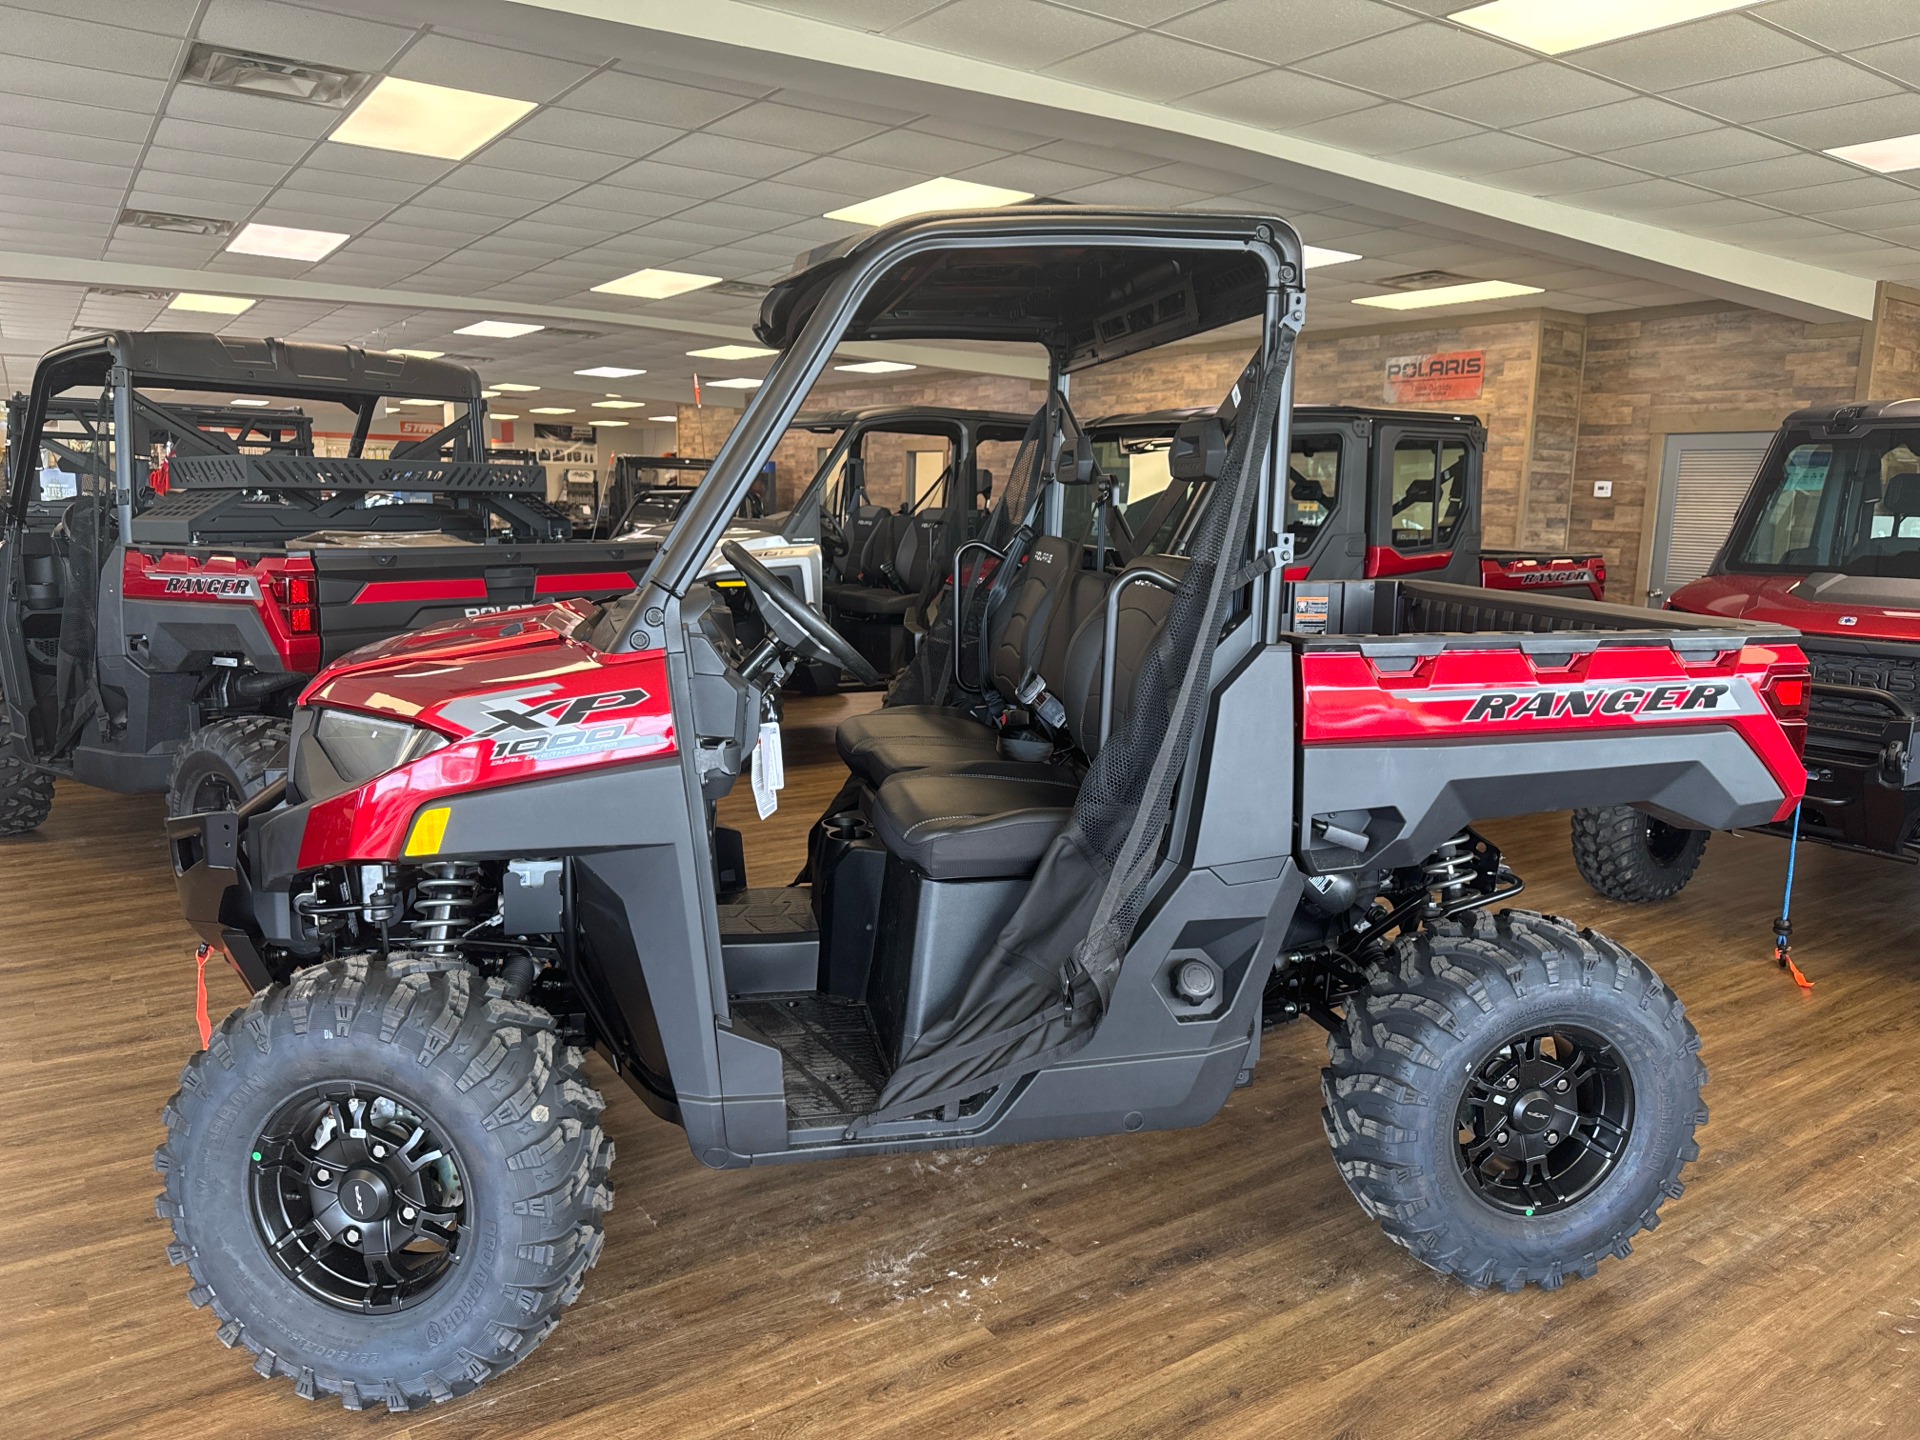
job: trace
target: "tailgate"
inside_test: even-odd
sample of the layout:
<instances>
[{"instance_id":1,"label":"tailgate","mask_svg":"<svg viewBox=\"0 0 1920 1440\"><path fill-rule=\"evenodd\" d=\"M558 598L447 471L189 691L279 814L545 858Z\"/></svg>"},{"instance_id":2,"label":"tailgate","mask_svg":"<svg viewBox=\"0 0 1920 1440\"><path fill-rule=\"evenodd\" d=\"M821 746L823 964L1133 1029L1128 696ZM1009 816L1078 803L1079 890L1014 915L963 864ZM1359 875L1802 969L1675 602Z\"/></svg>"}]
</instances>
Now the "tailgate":
<instances>
[{"instance_id":1,"label":"tailgate","mask_svg":"<svg viewBox=\"0 0 1920 1440\"><path fill-rule=\"evenodd\" d=\"M1606 572L1604 557L1598 554L1581 555L1537 553L1503 550L1482 550L1480 558L1480 583L1485 588L1583 594L1597 600L1604 599Z\"/></svg>"},{"instance_id":2,"label":"tailgate","mask_svg":"<svg viewBox=\"0 0 1920 1440\"><path fill-rule=\"evenodd\" d=\"M634 588L654 556L654 544L571 542L532 546L456 545L427 548L316 548L312 554L316 575L323 662L328 662L358 647L433 623L540 602L580 597L600 601Z\"/></svg>"}]
</instances>

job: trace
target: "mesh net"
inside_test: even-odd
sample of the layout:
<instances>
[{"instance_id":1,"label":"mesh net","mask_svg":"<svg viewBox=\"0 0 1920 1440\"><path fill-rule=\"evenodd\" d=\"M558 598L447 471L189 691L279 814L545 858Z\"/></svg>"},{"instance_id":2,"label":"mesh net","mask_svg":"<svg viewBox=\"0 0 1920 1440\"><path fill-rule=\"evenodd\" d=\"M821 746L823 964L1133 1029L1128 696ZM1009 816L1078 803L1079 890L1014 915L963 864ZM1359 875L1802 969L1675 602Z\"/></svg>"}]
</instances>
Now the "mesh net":
<instances>
[{"instance_id":1,"label":"mesh net","mask_svg":"<svg viewBox=\"0 0 1920 1440\"><path fill-rule=\"evenodd\" d=\"M1077 797L1073 820L1045 854L1026 895L952 1010L922 1035L890 1080L874 1111L851 1128L944 1107L1037 1071L1085 1046L1111 997L1121 958L1150 890L1181 772L1206 709L1213 656L1232 594L1252 577L1240 564L1266 450L1277 423L1294 331L1282 328L1264 367L1250 367L1237 394L1259 375L1256 405L1246 421L1235 426L1225 463L1189 550L1191 563L1174 594L1161 635L1140 668L1126 725L1101 749Z\"/></svg>"}]
</instances>

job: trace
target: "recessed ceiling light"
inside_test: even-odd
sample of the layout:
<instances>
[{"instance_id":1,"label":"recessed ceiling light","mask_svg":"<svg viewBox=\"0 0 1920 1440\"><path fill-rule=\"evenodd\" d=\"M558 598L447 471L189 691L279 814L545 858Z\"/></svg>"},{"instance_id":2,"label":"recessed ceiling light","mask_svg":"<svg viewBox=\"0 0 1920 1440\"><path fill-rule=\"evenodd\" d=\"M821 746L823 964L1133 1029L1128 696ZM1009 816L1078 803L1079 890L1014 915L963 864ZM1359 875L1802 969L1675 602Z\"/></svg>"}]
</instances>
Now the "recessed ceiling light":
<instances>
[{"instance_id":1,"label":"recessed ceiling light","mask_svg":"<svg viewBox=\"0 0 1920 1440\"><path fill-rule=\"evenodd\" d=\"M533 407L530 413L544 415L566 415L575 413L574 409L569 407Z\"/></svg>"},{"instance_id":2,"label":"recessed ceiling light","mask_svg":"<svg viewBox=\"0 0 1920 1440\"><path fill-rule=\"evenodd\" d=\"M592 287L594 293L608 293L652 299L668 298L720 283L720 277L661 269L646 268Z\"/></svg>"},{"instance_id":3,"label":"recessed ceiling light","mask_svg":"<svg viewBox=\"0 0 1920 1440\"><path fill-rule=\"evenodd\" d=\"M349 234L280 226L254 222L246 225L230 242L226 248L231 253L306 261L320 260L350 238Z\"/></svg>"},{"instance_id":4,"label":"recessed ceiling light","mask_svg":"<svg viewBox=\"0 0 1920 1440\"><path fill-rule=\"evenodd\" d=\"M627 378L646 374L645 369L611 366L600 366L587 369L577 370L573 373L578 376L600 378Z\"/></svg>"},{"instance_id":5,"label":"recessed ceiling light","mask_svg":"<svg viewBox=\"0 0 1920 1440\"><path fill-rule=\"evenodd\" d=\"M741 344L728 344L685 352L689 357L730 361L769 357L779 353L775 350Z\"/></svg>"},{"instance_id":6,"label":"recessed ceiling light","mask_svg":"<svg viewBox=\"0 0 1920 1440\"><path fill-rule=\"evenodd\" d=\"M123 209L117 222L118 226L129 226L172 233L218 236L232 233L234 222L224 219L133 209Z\"/></svg>"},{"instance_id":7,"label":"recessed ceiling light","mask_svg":"<svg viewBox=\"0 0 1920 1440\"><path fill-rule=\"evenodd\" d=\"M917 370L915 365L906 363L882 360L836 365L835 370L867 374L883 374Z\"/></svg>"},{"instance_id":8,"label":"recessed ceiling light","mask_svg":"<svg viewBox=\"0 0 1920 1440\"><path fill-rule=\"evenodd\" d=\"M389 352L410 357L430 360L442 358L446 352L434 350L410 349L397 348Z\"/></svg>"},{"instance_id":9,"label":"recessed ceiling light","mask_svg":"<svg viewBox=\"0 0 1920 1440\"><path fill-rule=\"evenodd\" d=\"M511 421L519 419L518 413L495 412L491 412L489 418L498 421Z\"/></svg>"},{"instance_id":10,"label":"recessed ceiling light","mask_svg":"<svg viewBox=\"0 0 1920 1440\"><path fill-rule=\"evenodd\" d=\"M1469 283L1439 287L1410 292L1358 298L1351 302L1360 305L1397 310L1417 309L1543 293L1540 288L1501 281L1477 281Z\"/></svg>"},{"instance_id":11,"label":"recessed ceiling light","mask_svg":"<svg viewBox=\"0 0 1920 1440\"><path fill-rule=\"evenodd\" d=\"M654 423L677 424L677 415L657 415L648 417L649 421Z\"/></svg>"},{"instance_id":12,"label":"recessed ceiling light","mask_svg":"<svg viewBox=\"0 0 1920 1440\"><path fill-rule=\"evenodd\" d=\"M338 109L345 109L370 79L367 74L302 60L238 50L201 42L193 45L181 77L185 82Z\"/></svg>"},{"instance_id":13,"label":"recessed ceiling light","mask_svg":"<svg viewBox=\"0 0 1920 1440\"><path fill-rule=\"evenodd\" d=\"M1883 173L1888 173L1920 168L1920 133L1828 149L1825 154Z\"/></svg>"},{"instance_id":14,"label":"recessed ceiling light","mask_svg":"<svg viewBox=\"0 0 1920 1440\"><path fill-rule=\"evenodd\" d=\"M740 377L726 379L707 381L709 388L724 389L750 389L759 387L763 383L760 378Z\"/></svg>"},{"instance_id":15,"label":"recessed ceiling light","mask_svg":"<svg viewBox=\"0 0 1920 1440\"><path fill-rule=\"evenodd\" d=\"M1310 245L1303 245L1303 268L1312 269L1322 266L1345 263L1363 258L1357 253Z\"/></svg>"},{"instance_id":16,"label":"recessed ceiling light","mask_svg":"<svg viewBox=\"0 0 1920 1440\"><path fill-rule=\"evenodd\" d=\"M608 427L624 427L629 423L624 420L594 417L590 422L595 428Z\"/></svg>"},{"instance_id":17,"label":"recessed ceiling light","mask_svg":"<svg viewBox=\"0 0 1920 1440\"><path fill-rule=\"evenodd\" d=\"M517 338L545 329L544 325L522 322L512 322L489 320L480 322L458 329L453 333L486 338Z\"/></svg>"},{"instance_id":18,"label":"recessed ceiling light","mask_svg":"<svg viewBox=\"0 0 1920 1440\"><path fill-rule=\"evenodd\" d=\"M826 219L877 227L908 216L938 211L1000 207L1033 199L1032 193L943 177L937 178L877 197L855 205L826 213Z\"/></svg>"},{"instance_id":19,"label":"recessed ceiling light","mask_svg":"<svg viewBox=\"0 0 1920 1440\"><path fill-rule=\"evenodd\" d=\"M388 76L380 81L327 138L339 143L461 161L536 108L535 103Z\"/></svg>"},{"instance_id":20,"label":"recessed ceiling light","mask_svg":"<svg viewBox=\"0 0 1920 1440\"><path fill-rule=\"evenodd\" d=\"M439 400L420 398L405 398L403 399L389 399L388 405L424 406L442 406L445 402Z\"/></svg>"},{"instance_id":21,"label":"recessed ceiling light","mask_svg":"<svg viewBox=\"0 0 1920 1440\"><path fill-rule=\"evenodd\" d=\"M500 392L529 393L538 391L541 387L535 385L507 382L496 382L488 388Z\"/></svg>"},{"instance_id":22,"label":"recessed ceiling light","mask_svg":"<svg viewBox=\"0 0 1920 1440\"><path fill-rule=\"evenodd\" d=\"M230 404L234 406L253 408L270 406L271 401L259 398L243 398L237 397L230 400Z\"/></svg>"},{"instance_id":23,"label":"recessed ceiling light","mask_svg":"<svg viewBox=\"0 0 1920 1440\"><path fill-rule=\"evenodd\" d=\"M1448 19L1551 56L1749 6L1756 0L1495 0L1449 14Z\"/></svg>"},{"instance_id":24,"label":"recessed ceiling light","mask_svg":"<svg viewBox=\"0 0 1920 1440\"><path fill-rule=\"evenodd\" d=\"M234 315L243 313L256 303L254 299L185 292L180 292L172 300L167 308L176 310Z\"/></svg>"},{"instance_id":25,"label":"recessed ceiling light","mask_svg":"<svg viewBox=\"0 0 1920 1440\"><path fill-rule=\"evenodd\" d=\"M647 402L618 399L609 399L591 403L594 408L599 408L621 410L642 408Z\"/></svg>"}]
</instances>

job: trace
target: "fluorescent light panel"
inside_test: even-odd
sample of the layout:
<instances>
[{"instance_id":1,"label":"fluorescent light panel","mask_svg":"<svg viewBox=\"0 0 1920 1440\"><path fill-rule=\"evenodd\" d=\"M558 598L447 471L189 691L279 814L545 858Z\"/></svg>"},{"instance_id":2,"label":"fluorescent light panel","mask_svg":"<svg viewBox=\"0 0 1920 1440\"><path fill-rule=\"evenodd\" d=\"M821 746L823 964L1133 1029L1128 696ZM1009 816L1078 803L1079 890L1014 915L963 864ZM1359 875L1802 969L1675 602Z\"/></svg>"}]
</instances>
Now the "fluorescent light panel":
<instances>
[{"instance_id":1,"label":"fluorescent light panel","mask_svg":"<svg viewBox=\"0 0 1920 1440\"><path fill-rule=\"evenodd\" d=\"M1828 149L1827 154L1881 173L1889 173L1920 168L1920 133Z\"/></svg>"},{"instance_id":2,"label":"fluorescent light panel","mask_svg":"<svg viewBox=\"0 0 1920 1440\"><path fill-rule=\"evenodd\" d=\"M646 268L592 287L594 293L607 293L650 299L668 298L721 283L720 277L661 269Z\"/></svg>"},{"instance_id":3,"label":"fluorescent light panel","mask_svg":"<svg viewBox=\"0 0 1920 1440\"><path fill-rule=\"evenodd\" d=\"M496 421L513 421L520 418L517 413L495 412L490 412L489 418Z\"/></svg>"},{"instance_id":4,"label":"fluorescent light panel","mask_svg":"<svg viewBox=\"0 0 1920 1440\"><path fill-rule=\"evenodd\" d=\"M834 368L839 371L866 374L884 374L911 371L917 369L916 365L900 362L881 360L836 365Z\"/></svg>"},{"instance_id":5,"label":"fluorescent light panel","mask_svg":"<svg viewBox=\"0 0 1920 1440\"><path fill-rule=\"evenodd\" d=\"M513 322L486 320L458 329L455 334L498 339L518 338L545 329L543 325L524 322Z\"/></svg>"},{"instance_id":6,"label":"fluorescent light panel","mask_svg":"<svg viewBox=\"0 0 1920 1440\"><path fill-rule=\"evenodd\" d=\"M1495 0L1450 14L1448 19L1551 56L1751 6L1756 0Z\"/></svg>"},{"instance_id":7,"label":"fluorescent light panel","mask_svg":"<svg viewBox=\"0 0 1920 1440\"><path fill-rule=\"evenodd\" d=\"M728 344L685 352L689 357L730 361L769 357L778 354L776 350L740 344Z\"/></svg>"},{"instance_id":8,"label":"fluorescent light panel","mask_svg":"<svg viewBox=\"0 0 1920 1440\"><path fill-rule=\"evenodd\" d=\"M1408 292L1358 298L1351 303L1393 310L1410 310L1544 293L1540 288L1501 281L1477 281L1469 283Z\"/></svg>"},{"instance_id":9,"label":"fluorescent light panel","mask_svg":"<svg viewBox=\"0 0 1920 1440\"><path fill-rule=\"evenodd\" d=\"M650 422L654 423L677 424L677 415L657 415L647 417Z\"/></svg>"},{"instance_id":10,"label":"fluorescent light panel","mask_svg":"<svg viewBox=\"0 0 1920 1440\"><path fill-rule=\"evenodd\" d=\"M430 360L442 358L446 352L434 350L412 349L403 349L397 348L389 352L410 357Z\"/></svg>"},{"instance_id":11,"label":"fluorescent light panel","mask_svg":"<svg viewBox=\"0 0 1920 1440\"><path fill-rule=\"evenodd\" d=\"M463 160L536 108L536 103L393 77L382 79L327 138L338 143L453 160Z\"/></svg>"},{"instance_id":12,"label":"fluorescent light panel","mask_svg":"<svg viewBox=\"0 0 1920 1440\"><path fill-rule=\"evenodd\" d=\"M761 378L741 377L715 380L707 382L709 388L722 389L751 389L759 387L763 383Z\"/></svg>"},{"instance_id":13,"label":"fluorescent light panel","mask_svg":"<svg viewBox=\"0 0 1920 1440\"><path fill-rule=\"evenodd\" d=\"M825 214L826 219L877 227L914 215L939 211L996 208L1033 199L1032 193L944 177L936 178Z\"/></svg>"},{"instance_id":14,"label":"fluorescent light panel","mask_svg":"<svg viewBox=\"0 0 1920 1440\"><path fill-rule=\"evenodd\" d=\"M604 427L624 427L629 423L624 420L594 417L588 422L597 428Z\"/></svg>"},{"instance_id":15,"label":"fluorescent light panel","mask_svg":"<svg viewBox=\"0 0 1920 1440\"><path fill-rule=\"evenodd\" d=\"M273 225L254 222L246 225L235 235L226 248L231 253L310 262L320 260L350 238L349 234Z\"/></svg>"},{"instance_id":16,"label":"fluorescent light panel","mask_svg":"<svg viewBox=\"0 0 1920 1440\"><path fill-rule=\"evenodd\" d=\"M577 370L573 373L578 376L600 378L627 378L646 374L645 369L613 366L600 366L586 369Z\"/></svg>"},{"instance_id":17,"label":"fluorescent light panel","mask_svg":"<svg viewBox=\"0 0 1920 1440\"><path fill-rule=\"evenodd\" d=\"M174 310L231 315L243 314L256 303L254 299L187 292L181 292L174 297L167 308Z\"/></svg>"},{"instance_id":18,"label":"fluorescent light panel","mask_svg":"<svg viewBox=\"0 0 1920 1440\"><path fill-rule=\"evenodd\" d=\"M533 407L530 413L544 415L569 415L576 412L570 407Z\"/></svg>"},{"instance_id":19,"label":"fluorescent light panel","mask_svg":"<svg viewBox=\"0 0 1920 1440\"><path fill-rule=\"evenodd\" d=\"M535 385L507 382L495 382L487 388L501 392L530 393L538 391L541 387Z\"/></svg>"},{"instance_id":20,"label":"fluorescent light panel","mask_svg":"<svg viewBox=\"0 0 1920 1440\"><path fill-rule=\"evenodd\" d=\"M272 402L266 399L237 397L230 400L230 404L234 406L253 408L260 407L268 407Z\"/></svg>"},{"instance_id":21,"label":"fluorescent light panel","mask_svg":"<svg viewBox=\"0 0 1920 1440\"><path fill-rule=\"evenodd\" d=\"M592 402L593 408L620 410L642 408L647 402L619 399L618 398Z\"/></svg>"},{"instance_id":22,"label":"fluorescent light panel","mask_svg":"<svg viewBox=\"0 0 1920 1440\"><path fill-rule=\"evenodd\" d=\"M1303 267L1309 270L1324 266L1345 263L1363 258L1361 254L1307 244L1303 246Z\"/></svg>"}]
</instances>

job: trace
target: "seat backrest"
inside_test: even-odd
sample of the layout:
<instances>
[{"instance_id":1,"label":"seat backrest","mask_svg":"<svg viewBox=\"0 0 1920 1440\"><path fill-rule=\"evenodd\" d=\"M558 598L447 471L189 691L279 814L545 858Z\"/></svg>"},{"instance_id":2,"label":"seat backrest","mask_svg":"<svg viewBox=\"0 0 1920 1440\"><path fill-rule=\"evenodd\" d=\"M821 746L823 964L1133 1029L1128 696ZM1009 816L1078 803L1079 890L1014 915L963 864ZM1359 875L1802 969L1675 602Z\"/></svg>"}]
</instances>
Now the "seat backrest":
<instances>
[{"instance_id":1,"label":"seat backrest","mask_svg":"<svg viewBox=\"0 0 1920 1440\"><path fill-rule=\"evenodd\" d=\"M1022 572L988 621L991 684L1004 700L1012 700L1029 670L1039 668L1042 649L1056 604L1064 595L1081 566L1082 545L1055 535L1044 535L1030 542Z\"/></svg>"},{"instance_id":2,"label":"seat backrest","mask_svg":"<svg viewBox=\"0 0 1920 1440\"><path fill-rule=\"evenodd\" d=\"M1124 583L1128 575L1148 568L1178 582L1190 564L1186 557L1154 555L1135 560L1112 583L1122 587L1116 605L1113 699L1110 733L1121 733L1132 708L1135 682L1153 644L1159 639L1172 603L1172 592L1146 582ZM1089 760L1099 750L1105 614L1103 602L1082 620L1072 636L1056 694L1066 708L1069 732Z\"/></svg>"},{"instance_id":3,"label":"seat backrest","mask_svg":"<svg viewBox=\"0 0 1920 1440\"><path fill-rule=\"evenodd\" d=\"M943 557L947 554L946 534L949 514L945 508L930 507L904 518L895 549L892 568L896 583L909 592L918 593L924 589L930 575L937 569L944 568Z\"/></svg>"},{"instance_id":4,"label":"seat backrest","mask_svg":"<svg viewBox=\"0 0 1920 1440\"><path fill-rule=\"evenodd\" d=\"M850 582L856 580L861 572L866 547L876 525L887 512L884 507L868 504L859 504L845 529L844 537L847 547L845 555L839 557L837 568L841 579Z\"/></svg>"},{"instance_id":5,"label":"seat backrest","mask_svg":"<svg viewBox=\"0 0 1920 1440\"><path fill-rule=\"evenodd\" d=\"M890 573L903 529L911 523L911 517L888 509L875 518L851 578L864 585L882 588L894 588L894 580Z\"/></svg>"}]
</instances>

